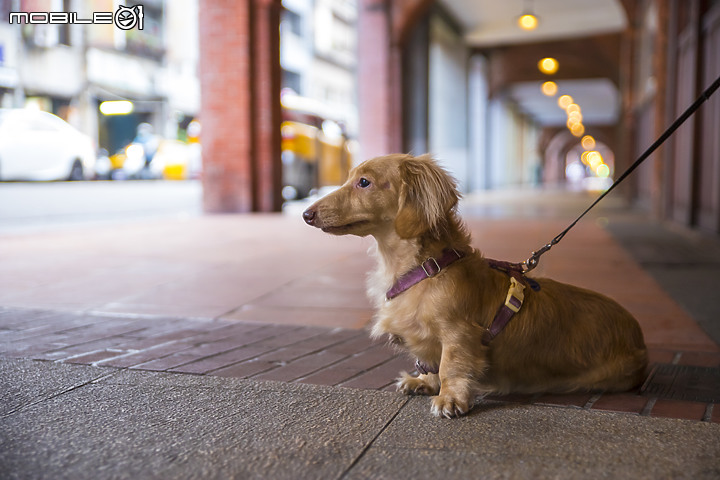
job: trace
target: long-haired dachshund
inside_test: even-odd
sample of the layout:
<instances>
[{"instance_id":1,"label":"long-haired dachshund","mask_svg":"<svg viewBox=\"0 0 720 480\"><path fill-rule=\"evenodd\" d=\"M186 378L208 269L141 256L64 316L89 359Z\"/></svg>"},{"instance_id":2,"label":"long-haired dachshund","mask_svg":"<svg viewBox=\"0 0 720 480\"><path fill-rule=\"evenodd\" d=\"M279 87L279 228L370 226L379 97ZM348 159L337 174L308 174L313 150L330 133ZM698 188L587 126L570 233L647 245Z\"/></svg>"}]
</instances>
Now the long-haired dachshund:
<instances>
[{"instance_id":1,"label":"long-haired dachshund","mask_svg":"<svg viewBox=\"0 0 720 480\"><path fill-rule=\"evenodd\" d=\"M374 338L384 336L416 357L419 374L416 378L402 371L397 388L404 393L432 395L432 414L449 418L467 413L472 407L476 396L491 393L521 393L628 390L642 382L647 364L647 351L641 330L633 316L612 299L597 293L544 278L530 279L487 259L471 246L470 236L456 212L459 195L454 179L430 157L399 154L371 159L351 170L348 181L339 189L311 205L303 214L305 222L334 235L373 236L377 243L377 267L368 279L368 294L377 309L371 333Z\"/></svg>"}]
</instances>

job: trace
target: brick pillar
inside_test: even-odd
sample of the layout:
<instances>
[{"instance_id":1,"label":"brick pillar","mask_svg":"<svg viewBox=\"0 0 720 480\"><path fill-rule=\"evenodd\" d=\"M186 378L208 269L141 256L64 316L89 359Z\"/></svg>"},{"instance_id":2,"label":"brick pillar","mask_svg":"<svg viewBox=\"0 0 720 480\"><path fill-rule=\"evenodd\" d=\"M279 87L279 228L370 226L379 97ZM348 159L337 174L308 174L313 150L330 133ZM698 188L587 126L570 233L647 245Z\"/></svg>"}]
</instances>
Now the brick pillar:
<instances>
[{"instance_id":1,"label":"brick pillar","mask_svg":"<svg viewBox=\"0 0 720 480\"><path fill-rule=\"evenodd\" d=\"M281 117L280 93L281 87L280 48L279 26L280 22L281 0L255 0L253 16L254 61L253 94L253 117L256 121L251 122L255 129L253 133L254 141L254 158L256 162L255 177L256 184L254 201L256 210L266 212L280 210L282 206Z\"/></svg>"},{"instance_id":2,"label":"brick pillar","mask_svg":"<svg viewBox=\"0 0 720 480\"><path fill-rule=\"evenodd\" d=\"M392 141L395 134L394 129L400 129L402 125L392 124L391 118L394 112L393 103L397 98L393 98L393 80L392 75L397 73L391 63L394 59L391 53L391 21L388 0L360 0L358 7L358 88L360 159L361 160L396 152Z\"/></svg>"},{"instance_id":3,"label":"brick pillar","mask_svg":"<svg viewBox=\"0 0 720 480\"><path fill-rule=\"evenodd\" d=\"M413 29L436 0L405 0L401 2L390 0L358 0L358 85L360 160L390 153L402 152L403 146L403 119L406 114L403 103L403 76L408 74L403 69L403 47ZM409 77L410 83L415 80Z\"/></svg>"},{"instance_id":4,"label":"brick pillar","mask_svg":"<svg viewBox=\"0 0 720 480\"><path fill-rule=\"evenodd\" d=\"M281 168L280 153L280 111L279 22L280 0L203 0L199 9L201 106L203 158L203 199L205 211L211 213L230 212L273 211L280 209Z\"/></svg>"}]
</instances>

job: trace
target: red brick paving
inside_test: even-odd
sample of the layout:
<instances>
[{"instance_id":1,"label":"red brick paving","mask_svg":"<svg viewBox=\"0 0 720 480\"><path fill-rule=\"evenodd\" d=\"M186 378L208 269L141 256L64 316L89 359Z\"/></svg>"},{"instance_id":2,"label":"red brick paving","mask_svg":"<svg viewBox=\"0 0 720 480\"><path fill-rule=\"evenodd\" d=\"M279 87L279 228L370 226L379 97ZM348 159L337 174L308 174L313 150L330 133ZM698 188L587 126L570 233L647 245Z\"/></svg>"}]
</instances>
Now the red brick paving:
<instances>
[{"instance_id":1,"label":"red brick paving","mask_svg":"<svg viewBox=\"0 0 720 480\"><path fill-rule=\"evenodd\" d=\"M394 391L395 380L401 370L413 371L413 362L384 344L372 343L366 331L312 326L278 325L219 320L165 319L145 320L0 308L0 356L32 358L38 360L144 370L199 374ZM640 395L636 392L606 394L528 395L487 396L488 401L598 410L720 423L720 407L707 403L666 399ZM677 351L670 349L650 349L651 362L675 362L683 365L720 366L720 352Z\"/></svg>"},{"instance_id":2,"label":"red brick paving","mask_svg":"<svg viewBox=\"0 0 720 480\"><path fill-rule=\"evenodd\" d=\"M588 404L593 396L593 394L587 393L576 393L574 394L567 394L563 395L555 394L544 394L535 399L534 403L539 404L557 406L563 406L583 408Z\"/></svg>"},{"instance_id":3,"label":"red brick paving","mask_svg":"<svg viewBox=\"0 0 720 480\"><path fill-rule=\"evenodd\" d=\"M606 394L602 396L592 405L592 409L619 412L635 413L639 414L643 412L650 398L641 395L630 393L615 393L613 394Z\"/></svg>"},{"instance_id":4,"label":"red brick paving","mask_svg":"<svg viewBox=\"0 0 720 480\"><path fill-rule=\"evenodd\" d=\"M707 409L707 404L698 402L683 401L659 398L655 403L649 415L654 417L675 418L691 420L703 420Z\"/></svg>"},{"instance_id":5,"label":"red brick paving","mask_svg":"<svg viewBox=\"0 0 720 480\"><path fill-rule=\"evenodd\" d=\"M112 227L0 238L0 327L0 356L136 369L325 384L353 388L392 390L399 370L413 370L413 362L382 345L373 344L363 330L373 314L365 295L364 279L373 262L366 252L372 241L352 237L336 238L307 227L297 215L206 216L194 219L157 221L120 229ZM720 366L720 349L682 308L604 230L587 217L563 241L562 247L545 255L535 274L590 288L615 298L636 316L644 332L652 363L678 363L682 365ZM472 214L473 202L467 203L466 217L475 245L489 258L519 261L560 232L580 209L563 201L542 206L543 197L533 195L532 207L539 209L532 218L492 218ZM720 406L625 394L540 395L531 397L493 397L495 401L528 403L720 422ZM587 199L577 198L584 208Z\"/></svg>"}]
</instances>

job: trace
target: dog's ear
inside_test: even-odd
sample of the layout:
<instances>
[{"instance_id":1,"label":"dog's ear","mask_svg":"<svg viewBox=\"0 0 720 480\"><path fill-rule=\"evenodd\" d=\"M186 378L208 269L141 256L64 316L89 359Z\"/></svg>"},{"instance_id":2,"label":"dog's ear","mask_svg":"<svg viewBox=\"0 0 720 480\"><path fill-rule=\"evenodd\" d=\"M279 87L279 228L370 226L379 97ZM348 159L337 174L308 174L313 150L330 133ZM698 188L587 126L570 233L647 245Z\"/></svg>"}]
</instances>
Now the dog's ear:
<instances>
[{"instance_id":1,"label":"dog's ear","mask_svg":"<svg viewBox=\"0 0 720 480\"><path fill-rule=\"evenodd\" d=\"M395 222L395 230L401 238L413 238L431 230L436 230L458 202L459 196L454 179L428 155L417 157L409 157L400 164L400 171L402 183L399 202L399 210Z\"/></svg>"}]
</instances>

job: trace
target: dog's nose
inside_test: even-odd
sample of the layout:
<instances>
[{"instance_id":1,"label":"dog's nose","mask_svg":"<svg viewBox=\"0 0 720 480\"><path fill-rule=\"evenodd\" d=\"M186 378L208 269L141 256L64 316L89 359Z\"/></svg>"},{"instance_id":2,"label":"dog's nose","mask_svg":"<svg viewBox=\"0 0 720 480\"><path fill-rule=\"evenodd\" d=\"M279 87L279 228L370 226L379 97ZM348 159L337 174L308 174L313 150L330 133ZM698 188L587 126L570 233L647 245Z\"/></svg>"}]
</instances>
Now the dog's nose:
<instances>
[{"instance_id":1,"label":"dog's nose","mask_svg":"<svg viewBox=\"0 0 720 480\"><path fill-rule=\"evenodd\" d=\"M309 225L313 225L316 217L316 211L310 208L309 208L303 212L303 218L305 222Z\"/></svg>"}]
</instances>

